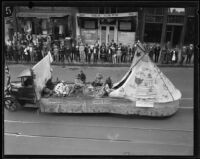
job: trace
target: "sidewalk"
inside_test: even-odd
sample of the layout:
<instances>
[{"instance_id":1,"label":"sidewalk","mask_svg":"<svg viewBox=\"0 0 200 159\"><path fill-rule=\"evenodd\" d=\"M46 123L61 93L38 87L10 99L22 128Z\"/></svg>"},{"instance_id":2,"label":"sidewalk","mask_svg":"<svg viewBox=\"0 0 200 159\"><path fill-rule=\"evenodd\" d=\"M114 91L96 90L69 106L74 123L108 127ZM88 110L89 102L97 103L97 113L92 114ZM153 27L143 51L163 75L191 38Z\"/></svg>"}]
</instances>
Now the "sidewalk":
<instances>
[{"instance_id":1,"label":"sidewalk","mask_svg":"<svg viewBox=\"0 0 200 159\"><path fill-rule=\"evenodd\" d=\"M66 63L63 65L63 63L57 63L53 62L52 65L62 66L81 66L96 67L130 67L131 64L129 63L111 64L113 63L100 63L102 62L94 63L89 63L91 64L85 63L76 62L74 63ZM179 64L159 64L158 62L157 66L160 67L194 67L194 64L181 64L183 65ZM30 63L24 62L20 62L16 63L15 61L7 61L7 64L11 65L14 64L19 64L28 65L32 64L33 65L37 63L38 62L28 62Z\"/></svg>"}]
</instances>

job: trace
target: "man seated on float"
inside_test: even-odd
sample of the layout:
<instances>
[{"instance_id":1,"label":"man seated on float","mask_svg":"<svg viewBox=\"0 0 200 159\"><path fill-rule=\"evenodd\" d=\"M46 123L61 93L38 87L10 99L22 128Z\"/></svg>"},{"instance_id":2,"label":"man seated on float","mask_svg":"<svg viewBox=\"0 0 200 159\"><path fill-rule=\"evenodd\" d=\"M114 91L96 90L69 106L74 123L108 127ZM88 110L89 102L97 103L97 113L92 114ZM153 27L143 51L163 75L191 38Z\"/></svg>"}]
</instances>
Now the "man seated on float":
<instances>
[{"instance_id":1,"label":"man seated on float","mask_svg":"<svg viewBox=\"0 0 200 159\"><path fill-rule=\"evenodd\" d=\"M113 83L110 77L108 77L105 81L103 85L96 95L99 97L104 97L109 95L109 94L112 90Z\"/></svg>"},{"instance_id":2,"label":"man seated on float","mask_svg":"<svg viewBox=\"0 0 200 159\"><path fill-rule=\"evenodd\" d=\"M84 87L85 85L83 80L81 80L81 76L82 75L78 74L75 79L74 82L74 88L76 89Z\"/></svg>"},{"instance_id":3,"label":"man seated on float","mask_svg":"<svg viewBox=\"0 0 200 159\"><path fill-rule=\"evenodd\" d=\"M103 84L103 75L99 73L97 73L95 80L90 84L94 87L101 87Z\"/></svg>"},{"instance_id":4,"label":"man seated on float","mask_svg":"<svg viewBox=\"0 0 200 159\"><path fill-rule=\"evenodd\" d=\"M42 92L42 95L47 97L53 95L54 85L52 81L52 78L50 78L47 82L45 87L44 88Z\"/></svg>"},{"instance_id":5,"label":"man seated on float","mask_svg":"<svg viewBox=\"0 0 200 159\"><path fill-rule=\"evenodd\" d=\"M86 76L82 70L81 70L79 75L82 82L85 83L86 81Z\"/></svg>"}]
</instances>

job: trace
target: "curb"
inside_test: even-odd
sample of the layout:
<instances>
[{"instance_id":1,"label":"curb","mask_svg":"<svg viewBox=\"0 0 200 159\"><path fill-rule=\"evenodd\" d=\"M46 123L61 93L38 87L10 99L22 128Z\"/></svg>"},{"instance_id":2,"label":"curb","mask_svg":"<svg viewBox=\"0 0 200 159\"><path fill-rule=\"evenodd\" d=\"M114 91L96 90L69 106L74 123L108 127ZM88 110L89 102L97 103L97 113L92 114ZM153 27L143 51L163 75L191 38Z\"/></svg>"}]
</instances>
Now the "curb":
<instances>
[{"instance_id":1,"label":"curb","mask_svg":"<svg viewBox=\"0 0 200 159\"><path fill-rule=\"evenodd\" d=\"M130 63L126 64L127 63L120 64L116 64L106 63L102 64L102 63L93 64L89 64L85 63L87 64L77 63L65 63L64 65L61 63L54 63L51 65L56 66L78 66L93 67L130 67L131 64ZM159 67L189 67L191 68L195 66L192 64L181 64L183 65L179 64L155 64ZM37 63L38 62L30 62L28 63L24 62L16 63L18 62L13 62L9 61L8 63L7 61L7 64L12 65L21 65L19 64L26 65L31 65L31 64L33 65Z\"/></svg>"}]
</instances>

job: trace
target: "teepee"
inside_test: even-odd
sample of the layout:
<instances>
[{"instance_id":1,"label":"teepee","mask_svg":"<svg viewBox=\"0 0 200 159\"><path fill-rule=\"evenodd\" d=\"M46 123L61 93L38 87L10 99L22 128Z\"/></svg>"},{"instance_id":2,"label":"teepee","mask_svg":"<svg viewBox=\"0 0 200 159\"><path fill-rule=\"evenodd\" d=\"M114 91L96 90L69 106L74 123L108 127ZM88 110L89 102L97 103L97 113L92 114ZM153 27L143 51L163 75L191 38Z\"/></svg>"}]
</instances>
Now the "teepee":
<instances>
[{"instance_id":1,"label":"teepee","mask_svg":"<svg viewBox=\"0 0 200 159\"><path fill-rule=\"evenodd\" d=\"M113 91L108 95L111 97L115 97L128 99L132 101L139 101L153 103L162 103L175 101L180 99L181 97L181 92L177 89L175 87L172 83L160 70L151 60L147 52L146 54L146 50L140 42L137 42L137 47L133 61L128 71L125 75L118 83L114 84L113 89Z\"/></svg>"}]
</instances>

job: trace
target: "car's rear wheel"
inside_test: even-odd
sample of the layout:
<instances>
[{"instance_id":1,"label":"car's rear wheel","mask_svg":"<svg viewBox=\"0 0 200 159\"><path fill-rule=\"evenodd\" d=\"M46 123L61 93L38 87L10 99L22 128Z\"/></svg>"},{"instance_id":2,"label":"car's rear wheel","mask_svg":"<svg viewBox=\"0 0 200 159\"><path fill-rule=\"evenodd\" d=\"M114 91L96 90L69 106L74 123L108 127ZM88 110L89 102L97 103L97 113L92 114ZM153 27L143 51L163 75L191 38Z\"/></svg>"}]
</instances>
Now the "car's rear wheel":
<instances>
[{"instance_id":1,"label":"car's rear wheel","mask_svg":"<svg viewBox=\"0 0 200 159\"><path fill-rule=\"evenodd\" d=\"M5 109L6 109L11 112L14 112L20 109L21 106L17 100L13 97L8 96L10 97L5 97L4 100L4 105Z\"/></svg>"}]
</instances>

